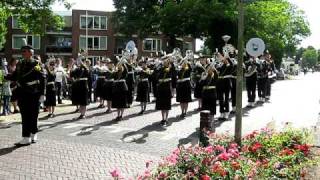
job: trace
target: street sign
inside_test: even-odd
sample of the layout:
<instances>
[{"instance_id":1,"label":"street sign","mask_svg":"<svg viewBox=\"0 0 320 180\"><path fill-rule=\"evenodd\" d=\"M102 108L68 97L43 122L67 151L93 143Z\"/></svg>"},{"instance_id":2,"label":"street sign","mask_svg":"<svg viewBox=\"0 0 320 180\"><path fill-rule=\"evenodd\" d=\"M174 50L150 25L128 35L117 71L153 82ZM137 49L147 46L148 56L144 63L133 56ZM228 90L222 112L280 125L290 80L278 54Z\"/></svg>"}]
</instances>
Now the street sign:
<instances>
[{"instance_id":1,"label":"street sign","mask_svg":"<svg viewBox=\"0 0 320 180\"><path fill-rule=\"evenodd\" d=\"M249 55L255 57L259 57L257 56L263 55L265 48L265 44L263 40L259 38L253 38L251 39L250 39L246 45L246 50Z\"/></svg>"}]
</instances>

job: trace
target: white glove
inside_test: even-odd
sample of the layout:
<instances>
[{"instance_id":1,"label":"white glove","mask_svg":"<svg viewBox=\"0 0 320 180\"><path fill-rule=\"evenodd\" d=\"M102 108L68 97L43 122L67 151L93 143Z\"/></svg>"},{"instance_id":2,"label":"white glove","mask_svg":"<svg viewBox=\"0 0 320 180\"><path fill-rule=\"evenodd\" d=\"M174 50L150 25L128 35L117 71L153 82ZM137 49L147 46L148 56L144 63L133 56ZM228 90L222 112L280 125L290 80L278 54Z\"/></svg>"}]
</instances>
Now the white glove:
<instances>
[{"instance_id":1,"label":"white glove","mask_svg":"<svg viewBox=\"0 0 320 180\"><path fill-rule=\"evenodd\" d=\"M41 103L43 103L45 100L45 96L43 95L41 95L39 101Z\"/></svg>"}]
</instances>

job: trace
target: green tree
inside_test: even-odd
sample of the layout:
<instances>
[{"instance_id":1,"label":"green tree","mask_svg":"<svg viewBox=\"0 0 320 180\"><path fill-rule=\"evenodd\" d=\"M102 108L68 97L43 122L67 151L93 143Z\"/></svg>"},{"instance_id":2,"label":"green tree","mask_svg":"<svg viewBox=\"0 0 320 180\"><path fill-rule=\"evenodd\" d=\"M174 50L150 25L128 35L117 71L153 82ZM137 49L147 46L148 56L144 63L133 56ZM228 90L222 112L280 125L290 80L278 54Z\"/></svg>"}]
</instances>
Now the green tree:
<instances>
[{"instance_id":1,"label":"green tree","mask_svg":"<svg viewBox=\"0 0 320 180\"><path fill-rule=\"evenodd\" d=\"M310 35L309 25L304 16L304 12L300 10L294 5L290 3L286 0L261 0L247 5L246 10L247 14L246 15L245 36L247 40L252 37L256 36L261 38L265 41L267 49L271 52L277 66L281 65L281 60L284 53L289 55L293 55L296 50L296 46L302 41L302 39Z\"/></svg>"},{"instance_id":2,"label":"green tree","mask_svg":"<svg viewBox=\"0 0 320 180\"><path fill-rule=\"evenodd\" d=\"M302 66L305 67L311 68L312 67L316 65L317 65L318 61L318 55L317 51L314 47L310 46L303 52L302 59Z\"/></svg>"},{"instance_id":3,"label":"green tree","mask_svg":"<svg viewBox=\"0 0 320 180\"><path fill-rule=\"evenodd\" d=\"M57 15L55 15L52 11L51 5L56 2L63 3L68 9L72 6L65 0L1 0L0 3L0 48L5 42L5 36L7 32L7 21L8 17L13 16L17 16L18 22L22 29L26 32L31 32L34 34L44 35L46 27L50 26L56 29L61 29L63 26L63 21L61 17Z\"/></svg>"}]
</instances>

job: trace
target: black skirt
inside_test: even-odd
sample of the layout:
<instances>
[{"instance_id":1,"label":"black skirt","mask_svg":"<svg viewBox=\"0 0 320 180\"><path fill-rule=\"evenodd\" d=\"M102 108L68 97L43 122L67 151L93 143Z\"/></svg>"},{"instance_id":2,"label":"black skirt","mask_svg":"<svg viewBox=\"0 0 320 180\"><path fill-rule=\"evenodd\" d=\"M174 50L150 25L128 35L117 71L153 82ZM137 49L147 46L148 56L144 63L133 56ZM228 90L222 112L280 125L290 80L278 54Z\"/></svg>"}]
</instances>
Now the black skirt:
<instances>
[{"instance_id":1,"label":"black skirt","mask_svg":"<svg viewBox=\"0 0 320 180\"><path fill-rule=\"evenodd\" d=\"M95 92L97 97L99 97L103 98L104 92L104 80L106 79L101 78L100 77L97 81Z\"/></svg>"},{"instance_id":2,"label":"black skirt","mask_svg":"<svg viewBox=\"0 0 320 180\"><path fill-rule=\"evenodd\" d=\"M12 95L10 99L10 102L14 102L17 101L18 97L17 89L16 88L12 90Z\"/></svg>"},{"instance_id":3,"label":"black skirt","mask_svg":"<svg viewBox=\"0 0 320 180\"><path fill-rule=\"evenodd\" d=\"M196 82L196 83L194 91L194 97L198 99L201 98L202 98L202 92L203 86L201 82L200 81Z\"/></svg>"},{"instance_id":4,"label":"black skirt","mask_svg":"<svg viewBox=\"0 0 320 180\"><path fill-rule=\"evenodd\" d=\"M44 104L46 106L56 106L56 91L53 84L49 84L51 85L47 85L46 88L46 92L45 99L46 97Z\"/></svg>"},{"instance_id":5,"label":"black skirt","mask_svg":"<svg viewBox=\"0 0 320 180\"><path fill-rule=\"evenodd\" d=\"M179 82L179 81L177 82L176 93L177 93L176 96L176 101L182 103L187 103L192 101L191 92L191 85L189 80L187 81Z\"/></svg>"},{"instance_id":6,"label":"black skirt","mask_svg":"<svg viewBox=\"0 0 320 180\"><path fill-rule=\"evenodd\" d=\"M78 105L85 106L89 104L89 91L87 81L83 80L79 80L81 81L77 81L72 84L72 92L71 97L73 106L74 105Z\"/></svg>"},{"instance_id":7,"label":"black skirt","mask_svg":"<svg viewBox=\"0 0 320 180\"><path fill-rule=\"evenodd\" d=\"M137 94L136 101L141 102L150 102L149 89L149 82L147 81L140 81L137 86Z\"/></svg>"},{"instance_id":8,"label":"black skirt","mask_svg":"<svg viewBox=\"0 0 320 180\"><path fill-rule=\"evenodd\" d=\"M171 108L171 104L172 92L171 81L167 82L158 83L157 88L156 106L156 110L170 110Z\"/></svg>"},{"instance_id":9,"label":"black skirt","mask_svg":"<svg viewBox=\"0 0 320 180\"><path fill-rule=\"evenodd\" d=\"M208 110L212 113L210 114L216 114L216 102L217 98L216 89L203 89L202 93L202 97L206 97L204 98L202 98L202 110Z\"/></svg>"},{"instance_id":10,"label":"black skirt","mask_svg":"<svg viewBox=\"0 0 320 180\"><path fill-rule=\"evenodd\" d=\"M112 108L118 108L116 109L123 108L128 108L128 89L127 85L125 81L117 81L113 83L112 90Z\"/></svg>"},{"instance_id":11,"label":"black skirt","mask_svg":"<svg viewBox=\"0 0 320 180\"><path fill-rule=\"evenodd\" d=\"M104 84L103 97L104 100L111 101L112 99L112 89L113 81L110 81L106 80Z\"/></svg>"}]
</instances>

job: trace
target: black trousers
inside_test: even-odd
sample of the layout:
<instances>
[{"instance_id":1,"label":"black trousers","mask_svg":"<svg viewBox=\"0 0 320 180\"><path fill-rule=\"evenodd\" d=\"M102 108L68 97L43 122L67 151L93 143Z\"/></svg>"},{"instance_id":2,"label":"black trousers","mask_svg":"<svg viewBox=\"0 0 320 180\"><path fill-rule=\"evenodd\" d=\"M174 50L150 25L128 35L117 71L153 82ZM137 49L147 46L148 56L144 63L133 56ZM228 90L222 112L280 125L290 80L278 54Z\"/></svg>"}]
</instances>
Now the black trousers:
<instances>
[{"instance_id":1,"label":"black trousers","mask_svg":"<svg viewBox=\"0 0 320 180\"><path fill-rule=\"evenodd\" d=\"M38 128L37 124L39 111L39 103L40 95L34 94L24 94L22 98L21 96L18 100L18 105L20 110L22 121L22 137L30 137L31 133L34 134L38 132Z\"/></svg>"},{"instance_id":2,"label":"black trousers","mask_svg":"<svg viewBox=\"0 0 320 180\"><path fill-rule=\"evenodd\" d=\"M230 78L231 84L231 93L232 107L235 107L236 105L236 78Z\"/></svg>"},{"instance_id":3,"label":"black trousers","mask_svg":"<svg viewBox=\"0 0 320 180\"><path fill-rule=\"evenodd\" d=\"M219 102L220 109L220 113L230 112L229 111L229 105L230 87L230 80L228 79L219 79L217 85L217 94Z\"/></svg>"},{"instance_id":4,"label":"black trousers","mask_svg":"<svg viewBox=\"0 0 320 180\"><path fill-rule=\"evenodd\" d=\"M62 102L61 96L62 92L62 82L55 82L56 89L56 93L58 98L58 103L61 104Z\"/></svg>"},{"instance_id":5,"label":"black trousers","mask_svg":"<svg viewBox=\"0 0 320 180\"><path fill-rule=\"evenodd\" d=\"M265 78L258 78L257 83L258 81L258 94L259 98L265 98L266 94L266 83L267 79Z\"/></svg>"},{"instance_id":6,"label":"black trousers","mask_svg":"<svg viewBox=\"0 0 320 180\"><path fill-rule=\"evenodd\" d=\"M257 76L253 75L254 76L246 77L246 85L248 100L248 102L255 102L256 94L257 78Z\"/></svg>"},{"instance_id":7,"label":"black trousers","mask_svg":"<svg viewBox=\"0 0 320 180\"><path fill-rule=\"evenodd\" d=\"M271 87L272 79L271 78L267 78L266 83L266 96L269 96L270 98L271 92Z\"/></svg>"}]
</instances>

